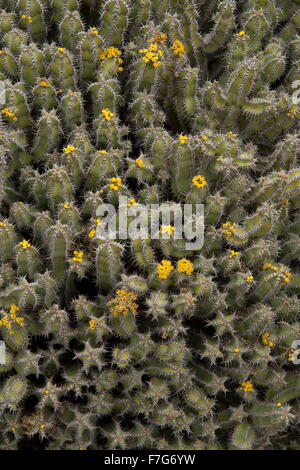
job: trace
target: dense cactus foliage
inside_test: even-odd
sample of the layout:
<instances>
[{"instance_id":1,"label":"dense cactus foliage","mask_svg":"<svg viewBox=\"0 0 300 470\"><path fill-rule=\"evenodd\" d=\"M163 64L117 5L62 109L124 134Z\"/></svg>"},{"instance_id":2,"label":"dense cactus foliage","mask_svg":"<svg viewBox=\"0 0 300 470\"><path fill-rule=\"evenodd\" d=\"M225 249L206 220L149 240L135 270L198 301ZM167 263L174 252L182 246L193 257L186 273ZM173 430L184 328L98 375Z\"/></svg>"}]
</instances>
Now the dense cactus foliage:
<instances>
[{"instance_id":1,"label":"dense cactus foliage","mask_svg":"<svg viewBox=\"0 0 300 470\"><path fill-rule=\"evenodd\" d=\"M0 448L5 449L299 449L300 373L294 358L293 342L300 339L299 315L300 299L300 224L299 107L292 98L296 81L300 79L300 0L2 0L0 14L0 80L6 84L0 119L0 337L6 346L6 361L0 367ZM118 195L127 196L130 205L152 203L204 203L205 239L202 249L186 251L181 240L172 239L173 225L162 228L171 238L124 240L99 239L96 228L103 223L96 210L102 202L118 206Z\"/></svg>"}]
</instances>

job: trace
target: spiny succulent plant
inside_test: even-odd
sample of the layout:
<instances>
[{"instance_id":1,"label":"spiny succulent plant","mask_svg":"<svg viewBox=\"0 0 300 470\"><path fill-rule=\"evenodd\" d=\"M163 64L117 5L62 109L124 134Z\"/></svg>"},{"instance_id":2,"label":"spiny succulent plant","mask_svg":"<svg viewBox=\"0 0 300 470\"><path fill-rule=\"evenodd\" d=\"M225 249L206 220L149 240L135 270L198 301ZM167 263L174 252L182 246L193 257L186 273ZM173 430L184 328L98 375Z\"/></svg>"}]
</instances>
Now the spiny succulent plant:
<instances>
[{"instance_id":1,"label":"spiny succulent plant","mask_svg":"<svg viewBox=\"0 0 300 470\"><path fill-rule=\"evenodd\" d=\"M2 87L0 121L0 332L7 355L0 367L0 449L180 449L187 450L248 449L299 449L300 377L294 342L300 339L299 313L300 301L300 227L299 104L297 82L300 78L300 0L1 0L0 5L0 78ZM129 207L139 204L204 204L205 242L198 250L185 250L184 240L176 240L172 220L153 241L150 236L124 240L97 237L103 219L98 214L99 205L110 203L117 209L119 195L128 197Z\"/></svg>"}]
</instances>

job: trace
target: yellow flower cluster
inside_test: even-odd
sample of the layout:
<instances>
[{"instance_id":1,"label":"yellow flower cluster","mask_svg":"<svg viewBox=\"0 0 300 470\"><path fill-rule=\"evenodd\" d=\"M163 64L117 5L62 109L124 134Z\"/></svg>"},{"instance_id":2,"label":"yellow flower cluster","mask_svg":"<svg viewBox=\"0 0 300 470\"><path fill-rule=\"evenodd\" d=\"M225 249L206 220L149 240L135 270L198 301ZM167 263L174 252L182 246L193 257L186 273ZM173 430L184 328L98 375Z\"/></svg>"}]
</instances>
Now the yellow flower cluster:
<instances>
[{"instance_id":1,"label":"yellow flower cluster","mask_svg":"<svg viewBox=\"0 0 300 470\"><path fill-rule=\"evenodd\" d=\"M262 268L264 270L272 268L272 265L269 263L265 263Z\"/></svg>"},{"instance_id":2,"label":"yellow flower cluster","mask_svg":"<svg viewBox=\"0 0 300 470\"><path fill-rule=\"evenodd\" d=\"M73 262L81 263L83 260L84 253L81 251L77 251L76 249L73 253L74 257L72 259Z\"/></svg>"},{"instance_id":3,"label":"yellow flower cluster","mask_svg":"<svg viewBox=\"0 0 300 470\"><path fill-rule=\"evenodd\" d=\"M297 115L297 107L295 107L297 106L293 107L288 111L287 115L290 117L296 117Z\"/></svg>"},{"instance_id":4,"label":"yellow flower cluster","mask_svg":"<svg viewBox=\"0 0 300 470\"><path fill-rule=\"evenodd\" d=\"M38 86L39 85L43 87L49 87L49 84L47 80L41 80L38 82Z\"/></svg>"},{"instance_id":5,"label":"yellow flower cluster","mask_svg":"<svg viewBox=\"0 0 300 470\"><path fill-rule=\"evenodd\" d=\"M24 240L19 243L19 244L23 249L24 250L28 249L31 245L28 241Z\"/></svg>"},{"instance_id":6,"label":"yellow flower cluster","mask_svg":"<svg viewBox=\"0 0 300 470\"><path fill-rule=\"evenodd\" d=\"M181 144L185 144L188 139L188 137L184 135L180 135L179 138L180 145Z\"/></svg>"},{"instance_id":7,"label":"yellow flower cluster","mask_svg":"<svg viewBox=\"0 0 300 470\"><path fill-rule=\"evenodd\" d=\"M289 200L287 198L283 197L282 196L281 201L282 205L287 206L288 206L289 202Z\"/></svg>"},{"instance_id":8,"label":"yellow flower cluster","mask_svg":"<svg viewBox=\"0 0 300 470\"><path fill-rule=\"evenodd\" d=\"M251 283L252 283L254 279L252 275L246 277L246 282Z\"/></svg>"},{"instance_id":9,"label":"yellow flower cluster","mask_svg":"<svg viewBox=\"0 0 300 470\"><path fill-rule=\"evenodd\" d=\"M2 222L0 222L0 227L5 227L8 225L6 223Z\"/></svg>"},{"instance_id":10,"label":"yellow flower cluster","mask_svg":"<svg viewBox=\"0 0 300 470\"><path fill-rule=\"evenodd\" d=\"M137 203L134 198L130 198L132 199L129 199L129 201L127 205L129 206L127 207L131 207L136 205Z\"/></svg>"},{"instance_id":11,"label":"yellow flower cluster","mask_svg":"<svg viewBox=\"0 0 300 470\"><path fill-rule=\"evenodd\" d=\"M200 175L197 175L193 177L192 181L193 185L197 187L198 188L203 188L206 184L207 186L207 182L204 176Z\"/></svg>"},{"instance_id":12,"label":"yellow flower cluster","mask_svg":"<svg viewBox=\"0 0 300 470\"><path fill-rule=\"evenodd\" d=\"M107 107L106 109L102 109L102 116L103 116L105 120L109 121L114 117L114 113L112 113Z\"/></svg>"},{"instance_id":13,"label":"yellow flower cluster","mask_svg":"<svg viewBox=\"0 0 300 470\"><path fill-rule=\"evenodd\" d=\"M93 28L90 28L91 33L94 35L99 35L99 32L97 28L95 27L91 27Z\"/></svg>"},{"instance_id":14,"label":"yellow flower cluster","mask_svg":"<svg viewBox=\"0 0 300 470\"><path fill-rule=\"evenodd\" d=\"M157 43L151 43L148 48L138 50L140 54L144 54L144 57L141 59L146 63L152 63L155 68L160 66L161 64L161 58L163 54L163 53L159 48Z\"/></svg>"},{"instance_id":15,"label":"yellow flower cluster","mask_svg":"<svg viewBox=\"0 0 300 470\"><path fill-rule=\"evenodd\" d=\"M111 180L112 184L110 184L110 189L114 190L118 190L121 185L122 185L122 181L120 177L112 177Z\"/></svg>"},{"instance_id":16,"label":"yellow flower cluster","mask_svg":"<svg viewBox=\"0 0 300 470\"><path fill-rule=\"evenodd\" d=\"M239 255L239 252L232 250L231 249L230 256L228 257L233 258L234 258L234 257Z\"/></svg>"},{"instance_id":17,"label":"yellow flower cluster","mask_svg":"<svg viewBox=\"0 0 300 470\"><path fill-rule=\"evenodd\" d=\"M23 317L17 317L16 312L20 311L20 307L19 307L14 304L10 307L10 313L9 317L5 314L0 321L0 327L2 326L6 327L9 331L9 335L13 335L14 333L13 328L12 330L13 326L14 323L20 326L20 327L24 327L25 326L24 319Z\"/></svg>"},{"instance_id":18,"label":"yellow flower cluster","mask_svg":"<svg viewBox=\"0 0 300 470\"><path fill-rule=\"evenodd\" d=\"M118 48L113 47L109 47L100 53L99 58L100 60L104 60L110 58L119 57L123 54L122 53Z\"/></svg>"},{"instance_id":19,"label":"yellow flower cluster","mask_svg":"<svg viewBox=\"0 0 300 470\"><path fill-rule=\"evenodd\" d=\"M236 225L235 223L227 222L223 224L223 235L230 237L236 230Z\"/></svg>"},{"instance_id":20,"label":"yellow flower cluster","mask_svg":"<svg viewBox=\"0 0 300 470\"><path fill-rule=\"evenodd\" d=\"M243 388L244 392L252 392L253 390L253 383L252 385L251 381L244 381L246 382L241 382L241 384Z\"/></svg>"},{"instance_id":21,"label":"yellow flower cluster","mask_svg":"<svg viewBox=\"0 0 300 470\"><path fill-rule=\"evenodd\" d=\"M75 147L71 145L69 145L65 148L64 149L64 153L66 154L70 154L75 151Z\"/></svg>"},{"instance_id":22,"label":"yellow flower cluster","mask_svg":"<svg viewBox=\"0 0 300 470\"><path fill-rule=\"evenodd\" d=\"M89 322L89 326L91 330L95 330L95 321L94 320L90 320Z\"/></svg>"},{"instance_id":23,"label":"yellow flower cluster","mask_svg":"<svg viewBox=\"0 0 300 470\"><path fill-rule=\"evenodd\" d=\"M177 269L179 273L187 273L185 274L190 275L192 274L194 270L194 266L193 263L185 258L183 258L179 260L177 265Z\"/></svg>"},{"instance_id":24,"label":"yellow flower cluster","mask_svg":"<svg viewBox=\"0 0 300 470\"><path fill-rule=\"evenodd\" d=\"M289 283L292 275L288 270L284 270L281 274L280 272L279 275L282 279L284 283ZM276 266L274 266L269 263L265 263L262 267L263 270L270 269L274 270L272 271L278 272L279 268Z\"/></svg>"},{"instance_id":25,"label":"yellow flower cluster","mask_svg":"<svg viewBox=\"0 0 300 470\"><path fill-rule=\"evenodd\" d=\"M227 138L231 140L234 140L236 136L237 135L233 134L234 133L230 131L230 132L227 133Z\"/></svg>"},{"instance_id":26,"label":"yellow flower cluster","mask_svg":"<svg viewBox=\"0 0 300 470\"><path fill-rule=\"evenodd\" d=\"M16 115L7 108L3 108L5 109L2 109L1 113L7 117L11 118L14 121L18 120L17 119Z\"/></svg>"},{"instance_id":27,"label":"yellow flower cluster","mask_svg":"<svg viewBox=\"0 0 300 470\"><path fill-rule=\"evenodd\" d=\"M177 40L173 42L172 47L172 48L174 55L176 55L180 56L184 55L185 51L185 50L184 46L182 42L178 40Z\"/></svg>"},{"instance_id":28,"label":"yellow flower cluster","mask_svg":"<svg viewBox=\"0 0 300 470\"><path fill-rule=\"evenodd\" d=\"M30 23L32 23L32 17L24 14L24 15L21 16L22 19L28 21Z\"/></svg>"},{"instance_id":29,"label":"yellow flower cluster","mask_svg":"<svg viewBox=\"0 0 300 470\"><path fill-rule=\"evenodd\" d=\"M290 281L290 279L292 275L288 270L285 270L283 274L284 278L283 276L283 282L285 283L289 283Z\"/></svg>"},{"instance_id":30,"label":"yellow flower cluster","mask_svg":"<svg viewBox=\"0 0 300 470\"><path fill-rule=\"evenodd\" d=\"M97 230L93 229L89 232L88 237L90 238L94 238L96 235L96 231Z\"/></svg>"},{"instance_id":31,"label":"yellow flower cluster","mask_svg":"<svg viewBox=\"0 0 300 470\"><path fill-rule=\"evenodd\" d=\"M120 314L125 316L129 313L134 313L137 311L138 305L135 301L137 300L137 296L131 292L122 289L118 289L116 293L117 294L115 298L108 302L110 312L116 317Z\"/></svg>"},{"instance_id":32,"label":"yellow flower cluster","mask_svg":"<svg viewBox=\"0 0 300 470\"><path fill-rule=\"evenodd\" d=\"M151 43L156 43L161 44L165 43L165 42L167 39L167 34L165 33L160 33L156 34L151 40Z\"/></svg>"},{"instance_id":33,"label":"yellow flower cluster","mask_svg":"<svg viewBox=\"0 0 300 470\"><path fill-rule=\"evenodd\" d=\"M270 340L270 334L267 332L262 335L262 342L263 344L271 347L274 346L274 342Z\"/></svg>"},{"instance_id":34,"label":"yellow flower cluster","mask_svg":"<svg viewBox=\"0 0 300 470\"><path fill-rule=\"evenodd\" d=\"M170 225L163 225L161 229L161 233L163 234L167 233L168 235L172 235L174 231L174 227Z\"/></svg>"},{"instance_id":35,"label":"yellow flower cluster","mask_svg":"<svg viewBox=\"0 0 300 470\"><path fill-rule=\"evenodd\" d=\"M135 160L136 165L140 168L144 168L145 165L143 159L139 158Z\"/></svg>"},{"instance_id":36,"label":"yellow flower cluster","mask_svg":"<svg viewBox=\"0 0 300 470\"><path fill-rule=\"evenodd\" d=\"M169 260L162 260L160 264L157 267L157 274L160 279L166 279L169 275L174 269L173 265L172 264Z\"/></svg>"},{"instance_id":37,"label":"yellow flower cluster","mask_svg":"<svg viewBox=\"0 0 300 470\"><path fill-rule=\"evenodd\" d=\"M0 50L0 56L3 55L7 54L6 53L6 51L4 50Z\"/></svg>"},{"instance_id":38,"label":"yellow flower cluster","mask_svg":"<svg viewBox=\"0 0 300 470\"><path fill-rule=\"evenodd\" d=\"M292 361L294 358L294 354L296 351L296 349L290 349L288 352L288 361Z\"/></svg>"}]
</instances>

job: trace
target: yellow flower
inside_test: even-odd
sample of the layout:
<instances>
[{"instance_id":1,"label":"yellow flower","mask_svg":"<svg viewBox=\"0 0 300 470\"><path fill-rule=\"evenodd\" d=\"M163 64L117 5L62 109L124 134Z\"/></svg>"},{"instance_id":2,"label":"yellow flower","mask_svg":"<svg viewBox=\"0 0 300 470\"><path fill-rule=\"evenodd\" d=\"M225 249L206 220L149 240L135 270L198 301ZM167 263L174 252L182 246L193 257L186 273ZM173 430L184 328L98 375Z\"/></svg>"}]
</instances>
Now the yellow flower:
<instances>
[{"instance_id":1,"label":"yellow flower","mask_svg":"<svg viewBox=\"0 0 300 470\"><path fill-rule=\"evenodd\" d=\"M241 382L241 384L243 388L244 392L252 392L253 390L253 383L252 385L251 381L244 381L246 382Z\"/></svg>"},{"instance_id":2,"label":"yellow flower","mask_svg":"<svg viewBox=\"0 0 300 470\"><path fill-rule=\"evenodd\" d=\"M245 31L240 31L238 34L238 36L242 37L243 36L246 34Z\"/></svg>"},{"instance_id":3,"label":"yellow flower","mask_svg":"<svg viewBox=\"0 0 300 470\"><path fill-rule=\"evenodd\" d=\"M295 107L297 106L293 107L288 111L287 115L290 117L295 117L297 114L297 107Z\"/></svg>"},{"instance_id":4,"label":"yellow flower","mask_svg":"<svg viewBox=\"0 0 300 470\"><path fill-rule=\"evenodd\" d=\"M236 230L236 224L229 221L223 224L223 235L227 237L231 237L232 235Z\"/></svg>"},{"instance_id":5,"label":"yellow flower","mask_svg":"<svg viewBox=\"0 0 300 470\"><path fill-rule=\"evenodd\" d=\"M177 40L175 41L174 41L171 48L172 48L174 55L182 56L185 52L185 50L184 46L182 42L178 40Z\"/></svg>"},{"instance_id":6,"label":"yellow flower","mask_svg":"<svg viewBox=\"0 0 300 470\"><path fill-rule=\"evenodd\" d=\"M151 39L151 43L154 44L158 43L163 44L167 39L167 34L163 33L159 33L157 34Z\"/></svg>"},{"instance_id":7,"label":"yellow flower","mask_svg":"<svg viewBox=\"0 0 300 470\"><path fill-rule=\"evenodd\" d=\"M10 314L16 314L14 313L20 310L20 307L19 307L14 304L12 304L10 308Z\"/></svg>"},{"instance_id":8,"label":"yellow flower","mask_svg":"<svg viewBox=\"0 0 300 470\"><path fill-rule=\"evenodd\" d=\"M286 198L282 197L281 199L281 203L285 206L288 206L289 202L290 201Z\"/></svg>"},{"instance_id":9,"label":"yellow flower","mask_svg":"<svg viewBox=\"0 0 300 470\"><path fill-rule=\"evenodd\" d=\"M179 260L177 264L177 269L179 273L187 273L185 274L190 275L192 274L194 270L194 266L193 263L185 258L183 258Z\"/></svg>"},{"instance_id":10,"label":"yellow flower","mask_svg":"<svg viewBox=\"0 0 300 470\"><path fill-rule=\"evenodd\" d=\"M29 22L30 23L32 23L32 17L27 15L22 15L21 18Z\"/></svg>"},{"instance_id":11,"label":"yellow flower","mask_svg":"<svg viewBox=\"0 0 300 470\"><path fill-rule=\"evenodd\" d=\"M231 139L229 140L234 140L235 138L235 134L232 134L234 133L230 131L230 132L227 133L227 138Z\"/></svg>"},{"instance_id":12,"label":"yellow flower","mask_svg":"<svg viewBox=\"0 0 300 470\"><path fill-rule=\"evenodd\" d=\"M110 121L114 116L114 115L107 107L106 109L102 109L102 116L103 116L105 120Z\"/></svg>"},{"instance_id":13,"label":"yellow flower","mask_svg":"<svg viewBox=\"0 0 300 470\"><path fill-rule=\"evenodd\" d=\"M166 279L169 275L174 269L173 265L172 264L169 260L162 260L160 264L157 267L157 274L160 279Z\"/></svg>"},{"instance_id":14,"label":"yellow flower","mask_svg":"<svg viewBox=\"0 0 300 470\"><path fill-rule=\"evenodd\" d=\"M143 159L139 158L135 160L135 164L140 168L144 168L145 165Z\"/></svg>"},{"instance_id":15,"label":"yellow flower","mask_svg":"<svg viewBox=\"0 0 300 470\"><path fill-rule=\"evenodd\" d=\"M137 204L137 203L134 198L131 198L130 200L129 198L128 207L131 207Z\"/></svg>"},{"instance_id":16,"label":"yellow flower","mask_svg":"<svg viewBox=\"0 0 300 470\"><path fill-rule=\"evenodd\" d=\"M75 151L75 147L71 145L68 145L65 149L64 147L64 152L65 154L69 154Z\"/></svg>"},{"instance_id":17,"label":"yellow flower","mask_svg":"<svg viewBox=\"0 0 300 470\"><path fill-rule=\"evenodd\" d=\"M71 209L74 207L72 205L67 202L65 202L63 206L65 209Z\"/></svg>"},{"instance_id":18,"label":"yellow flower","mask_svg":"<svg viewBox=\"0 0 300 470\"><path fill-rule=\"evenodd\" d=\"M269 263L265 263L262 268L264 270L272 268L272 265Z\"/></svg>"},{"instance_id":19,"label":"yellow flower","mask_svg":"<svg viewBox=\"0 0 300 470\"><path fill-rule=\"evenodd\" d=\"M262 335L262 342L263 344L271 347L274 346L274 342L273 341L268 338L270 338L270 334L267 332Z\"/></svg>"},{"instance_id":20,"label":"yellow flower","mask_svg":"<svg viewBox=\"0 0 300 470\"><path fill-rule=\"evenodd\" d=\"M14 121L18 120L17 119L16 115L7 108L5 108L1 110L1 113L7 117L13 120Z\"/></svg>"},{"instance_id":21,"label":"yellow flower","mask_svg":"<svg viewBox=\"0 0 300 470\"><path fill-rule=\"evenodd\" d=\"M108 153L107 152L106 150L100 150L99 153L100 154L104 155Z\"/></svg>"},{"instance_id":22,"label":"yellow flower","mask_svg":"<svg viewBox=\"0 0 300 470\"><path fill-rule=\"evenodd\" d=\"M292 361L294 358L294 354L296 350L294 349L290 349L288 352L288 361Z\"/></svg>"},{"instance_id":23,"label":"yellow flower","mask_svg":"<svg viewBox=\"0 0 300 470\"><path fill-rule=\"evenodd\" d=\"M88 235L89 238L94 238L96 235L96 230L94 229L90 231Z\"/></svg>"},{"instance_id":24,"label":"yellow flower","mask_svg":"<svg viewBox=\"0 0 300 470\"><path fill-rule=\"evenodd\" d=\"M239 255L239 252L232 250L231 249L231 253L229 257L232 258Z\"/></svg>"},{"instance_id":25,"label":"yellow flower","mask_svg":"<svg viewBox=\"0 0 300 470\"><path fill-rule=\"evenodd\" d=\"M38 83L40 86L45 87L49 87L49 85L48 81L44 80L40 80Z\"/></svg>"},{"instance_id":26,"label":"yellow flower","mask_svg":"<svg viewBox=\"0 0 300 470\"><path fill-rule=\"evenodd\" d=\"M0 222L0 227L5 227L8 225L6 223L2 222Z\"/></svg>"},{"instance_id":27,"label":"yellow flower","mask_svg":"<svg viewBox=\"0 0 300 470\"><path fill-rule=\"evenodd\" d=\"M110 58L119 57L123 54L122 53L118 48L113 47L109 47L100 53L99 58L100 60L104 60Z\"/></svg>"},{"instance_id":28,"label":"yellow flower","mask_svg":"<svg viewBox=\"0 0 300 470\"><path fill-rule=\"evenodd\" d=\"M168 235L172 235L174 231L174 227L170 225L163 225L161 229L161 233L163 234L167 233Z\"/></svg>"},{"instance_id":29,"label":"yellow flower","mask_svg":"<svg viewBox=\"0 0 300 470\"><path fill-rule=\"evenodd\" d=\"M114 190L118 190L119 188L122 184L121 178L117 177L112 177L111 180L112 184L110 184L110 189Z\"/></svg>"},{"instance_id":30,"label":"yellow flower","mask_svg":"<svg viewBox=\"0 0 300 470\"><path fill-rule=\"evenodd\" d=\"M204 136L201 137L201 138L203 141L207 141L208 139L208 137L204 135Z\"/></svg>"},{"instance_id":31,"label":"yellow flower","mask_svg":"<svg viewBox=\"0 0 300 470\"><path fill-rule=\"evenodd\" d=\"M65 52L65 48L59 47L58 50L59 53L64 53Z\"/></svg>"},{"instance_id":32,"label":"yellow flower","mask_svg":"<svg viewBox=\"0 0 300 470\"><path fill-rule=\"evenodd\" d=\"M99 35L99 32L97 28L96 27L92 27L91 29L90 27L90 31L91 31L93 35Z\"/></svg>"},{"instance_id":33,"label":"yellow flower","mask_svg":"<svg viewBox=\"0 0 300 470\"><path fill-rule=\"evenodd\" d=\"M72 261L76 263L82 263L84 254L82 251L75 250L73 253L74 257L73 255Z\"/></svg>"},{"instance_id":34,"label":"yellow flower","mask_svg":"<svg viewBox=\"0 0 300 470\"><path fill-rule=\"evenodd\" d=\"M25 250L31 246L31 245L28 241L24 240L18 244Z\"/></svg>"},{"instance_id":35,"label":"yellow flower","mask_svg":"<svg viewBox=\"0 0 300 470\"><path fill-rule=\"evenodd\" d=\"M136 302L137 296L131 292L129 292L123 289L119 289L116 293L116 297L108 302L109 307L109 311L116 317L120 314L124 316L128 315L130 313L134 314L137 310L138 306Z\"/></svg>"},{"instance_id":36,"label":"yellow flower","mask_svg":"<svg viewBox=\"0 0 300 470\"><path fill-rule=\"evenodd\" d=\"M279 407L283 406L282 405L282 403L281 402L277 402L276 406Z\"/></svg>"},{"instance_id":37,"label":"yellow flower","mask_svg":"<svg viewBox=\"0 0 300 470\"><path fill-rule=\"evenodd\" d=\"M138 50L140 54L144 54L144 57L141 59L146 63L152 63L153 67L159 67L161 64L160 58L162 57L163 53L159 48L158 50L158 44L156 43L151 43L148 48Z\"/></svg>"},{"instance_id":38,"label":"yellow flower","mask_svg":"<svg viewBox=\"0 0 300 470\"><path fill-rule=\"evenodd\" d=\"M197 175L193 177L192 181L193 185L197 187L198 188L203 188L207 183L205 177L201 175Z\"/></svg>"},{"instance_id":39,"label":"yellow flower","mask_svg":"<svg viewBox=\"0 0 300 470\"><path fill-rule=\"evenodd\" d=\"M246 277L246 281L249 283L252 283L254 279L252 275Z\"/></svg>"},{"instance_id":40,"label":"yellow flower","mask_svg":"<svg viewBox=\"0 0 300 470\"><path fill-rule=\"evenodd\" d=\"M179 138L180 145L181 144L185 144L188 139L188 137L184 135L180 135Z\"/></svg>"},{"instance_id":41,"label":"yellow flower","mask_svg":"<svg viewBox=\"0 0 300 470\"><path fill-rule=\"evenodd\" d=\"M240 352L240 349L239 348L235 348L234 351L236 353Z\"/></svg>"},{"instance_id":42,"label":"yellow flower","mask_svg":"<svg viewBox=\"0 0 300 470\"><path fill-rule=\"evenodd\" d=\"M94 320L90 320L89 322L89 326L91 330L94 330L95 328L95 321Z\"/></svg>"}]
</instances>

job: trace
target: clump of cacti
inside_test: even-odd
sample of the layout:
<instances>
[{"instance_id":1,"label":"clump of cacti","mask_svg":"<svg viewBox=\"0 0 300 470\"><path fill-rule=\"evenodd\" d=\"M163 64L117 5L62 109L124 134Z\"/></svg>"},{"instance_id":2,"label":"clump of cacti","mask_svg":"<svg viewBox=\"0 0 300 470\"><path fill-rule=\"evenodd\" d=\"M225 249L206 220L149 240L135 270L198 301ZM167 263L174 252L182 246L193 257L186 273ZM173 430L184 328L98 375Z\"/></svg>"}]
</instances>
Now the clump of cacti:
<instances>
[{"instance_id":1,"label":"clump of cacti","mask_svg":"<svg viewBox=\"0 0 300 470\"><path fill-rule=\"evenodd\" d=\"M5 363L0 364L0 449L9 449L267 449L299 449L300 375L293 343L300 339L299 313L300 305L300 223L299 106L295 98L295 82L300 79L300 1L292 0L0 0L0 79L5 88L0 117L0 336L6 347ZM119 195L128 197L129 207L139 204L204 204L205 244L197 250L185 250L185 241L175 239L173 224L163 226L160 236L123 240L98 237L98 230L103 221L97 212L99 205L109 203L117 209Z\"/></svg>"}]
</instances>

